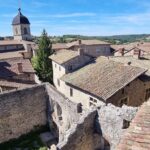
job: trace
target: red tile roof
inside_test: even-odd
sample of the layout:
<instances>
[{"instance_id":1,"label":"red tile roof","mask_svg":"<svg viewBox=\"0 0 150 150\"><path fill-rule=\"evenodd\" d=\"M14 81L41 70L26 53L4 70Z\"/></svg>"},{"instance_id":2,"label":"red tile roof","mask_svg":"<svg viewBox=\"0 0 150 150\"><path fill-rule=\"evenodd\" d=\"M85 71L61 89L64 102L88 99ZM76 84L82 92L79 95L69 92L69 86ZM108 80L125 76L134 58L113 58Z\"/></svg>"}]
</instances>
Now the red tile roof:
<instances>
[{"instance_id":1,"label":"red tile roof","mask_svg":"<svg viewBox=\"0 0 150 150\"><path fill-rule=\"evenodd\" d=\"M22 65L22 73L33 73L35 72L32 66L30 61L28 59L18 58L12 58L10 59L0 60L0 77L2 78L6 78L10 77L9 78L17 75L21 73L19 72L18 68L18 63L21 63Z\"/></svg>"},{"instance_id":2,"label":"red tile roof","mask_svg":"<svg viewBox=\"0 0 150 150\"><path fill-rule=\"evenodd\" d=\"M137 113L136 116L133 120L130 126L127 130L127 131L121 140L120 143L116 149L117 150L150 150L150 100L147 102L145 102Z\"/></svg>"}]
</instances>

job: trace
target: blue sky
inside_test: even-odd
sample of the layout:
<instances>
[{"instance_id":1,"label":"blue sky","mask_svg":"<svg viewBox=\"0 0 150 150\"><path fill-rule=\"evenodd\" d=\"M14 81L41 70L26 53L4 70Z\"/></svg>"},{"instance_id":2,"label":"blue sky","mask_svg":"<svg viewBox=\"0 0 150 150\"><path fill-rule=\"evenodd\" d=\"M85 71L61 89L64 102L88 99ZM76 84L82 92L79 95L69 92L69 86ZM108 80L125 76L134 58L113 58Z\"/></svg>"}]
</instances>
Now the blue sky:
<instances>
[{"instance_id":1,"label":"blue sky","mask_svg":"<svg viewBox=\"0 0 150 150\"><path fill-rule=\"evenodd\" d=\"M33 35L40 35L44 27L46 29L49 35L78 34L83 35L96 35L96 36L127 34L133 34L150 33L150 0L22 0L21 4L22 12L24 15L28 17L31 23L31 30ZM12 30L11 23L13 18L18 12L18 0L0 0L0 36L12 35Z\"/></svg>"}]
</instances>

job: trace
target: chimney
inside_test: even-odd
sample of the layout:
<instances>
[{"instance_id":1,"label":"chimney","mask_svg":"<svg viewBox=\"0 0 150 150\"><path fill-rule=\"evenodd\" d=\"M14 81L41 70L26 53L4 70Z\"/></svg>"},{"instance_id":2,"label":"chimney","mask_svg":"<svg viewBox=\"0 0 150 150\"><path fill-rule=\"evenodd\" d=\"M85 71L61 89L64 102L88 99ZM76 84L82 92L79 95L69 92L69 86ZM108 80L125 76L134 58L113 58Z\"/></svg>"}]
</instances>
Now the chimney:
<instances>
[{"instance_id":1,"label":"chimney","mask_svg":"<svg viewBox=\"0 0 150 150\"><path fill-rule=\"evenodd\" d=\"M18 69L19 73L23 73L23 70L22 63L17 63L18 67Z\"/></svg>"},{"instance_id":2,"label":"chimney","mask_svg":"<svg viewBox=\"0 0 150 150\"><path fill-rule=\"evenodd\" d=\"M123 55L124 57L124 53L125 49L124 48L120 48L119 51L122 57Z\"/></svg>"},{"instance_id":3,"label":"chimney","mask_svg":"<svg viewBox=\"0 0 150 150\"><path fill-rule=\"evenodd\" d=\"M133 57L137 59L140 59L141 57L141 50L139 49L135 49L134 52Z\"/></svg>"},{"instance_id":4,"label":"chimney","mask_svg":"<svg viewBox=\"0 0 150 150\"><path fill-rule=\"evenodd\" d=\"M81 55L84 55L84 49L80 48L78 49L78 53L81 57Z\"/></svg>"},{"instance_id":5,"label":"chimney","mask_svg":"<svg viewBox=\"0 0 150 150\"><path fill-rule=\"evenodd\" d=\"M82 44L82 40L78 40L80 46Z\"/></svg>"}]
</instances>

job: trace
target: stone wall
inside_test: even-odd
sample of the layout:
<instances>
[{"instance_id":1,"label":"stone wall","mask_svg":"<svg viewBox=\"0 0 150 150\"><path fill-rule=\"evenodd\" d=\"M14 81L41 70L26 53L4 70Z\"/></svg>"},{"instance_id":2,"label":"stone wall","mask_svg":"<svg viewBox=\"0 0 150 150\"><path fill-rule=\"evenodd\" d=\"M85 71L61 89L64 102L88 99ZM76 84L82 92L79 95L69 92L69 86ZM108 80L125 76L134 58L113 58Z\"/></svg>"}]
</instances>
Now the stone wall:
<instances>
[{"instance_id":1,"label":"stone wall","mask_svg":"<svg viewBox=\"0 0 150 150\"><path fill-rule=\"evenodd\" d=\"M86 113L82 116L77 124L73 124L69 130L65 133L65 138L62 142L61 140L57 146L57 149L60 150L89 150L100 149L101 147L101 136L95 132L94 127L94 122L97 112L97 111L93 110L95 111L91 111L87 113Z\"/></svg>"},{"instance_id":2,"label":"stone wall","mask_svg":"<svg viewBox=\"0 0 150 150\"><path fill-rule=\"evenodd\" d=\"M54 87L49 84L46 84L46 89L49 96L49 115L47 116L51 117L49 119L50 121L53 120L57 126L57 127L59 130L59 141L63 140L64 138L64 133L70 128L73 123L78 122L79 119L81 115L81 113L78 113L77 110L77 104L74 103L69 100L62 94L57 91L56 90ZM83 110L82 115L83 113L87 110Z\"/></svg>"},{"instance_id":3,"label":"stone wall","mask_svg":"<svg viewBox=\"0 0 150 150\"><path fill-rule=\"evenodd\" d=\"M30 88L11 92L2 94L0 94L0 143L7 141L11 139L17 138L20 136L29 132L38 126L46 125L47 121L46 112L46 105L47 95L44 86L35 86Z\"/></svg>"},{"instance_id":4,"label":"stone wall","mask_svg":"<svg viewBox=\"0 0 150 150\"><path fill-rule=\"evenodd\" d=\"M110 146L111 150L115 150L115 147L119 142L122 136L128 127L129 124L128 124L135 116L138 109L139 108L133 107L128 107L124 105L122 108L118 107L113 106L115 105L109 104L108 106L104 106L99 109L98 112L98 117L96 121L96 126L97 132L101 133L104 139L104 145L107 146L105 147ZM109 146L108 144L109 142Z\"/></svg>"},{"instance_id":5,"label":"stone wall","mask_svg":"<svg viewBox=\"0 0 150 150\"><path fill-rule=\"evenodd\" d=\"M118 106L121 100L121 99L125 98L129 99L127 101L127 104L128 106L137 107L141 106L145 100L145 97L146 89L150 88L150 82L145 82L145 83L138 78L136 79L122 89L120 90L115 94L107 100L107 103L111 103L115 105L116 106Z\"/></svg>"}]
</instances>

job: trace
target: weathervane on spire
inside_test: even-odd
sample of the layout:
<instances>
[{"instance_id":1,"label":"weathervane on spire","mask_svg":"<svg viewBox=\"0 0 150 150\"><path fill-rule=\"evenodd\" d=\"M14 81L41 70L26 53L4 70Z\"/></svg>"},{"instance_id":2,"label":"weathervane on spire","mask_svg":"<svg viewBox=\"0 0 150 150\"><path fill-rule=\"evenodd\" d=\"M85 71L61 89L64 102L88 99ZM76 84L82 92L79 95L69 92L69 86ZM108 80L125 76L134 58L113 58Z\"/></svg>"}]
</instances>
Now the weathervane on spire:
<instances>
[{"instance_id":1,"label":"weathervane on spire","mask_svg":"<svg viewBox=\"0 0 150 150\"><path fill-rule=\"evenodd\" d=\"M21 12L21 0L18 0L18 4L19 8L18 11Z\"/></svg>"}]
</instances>

